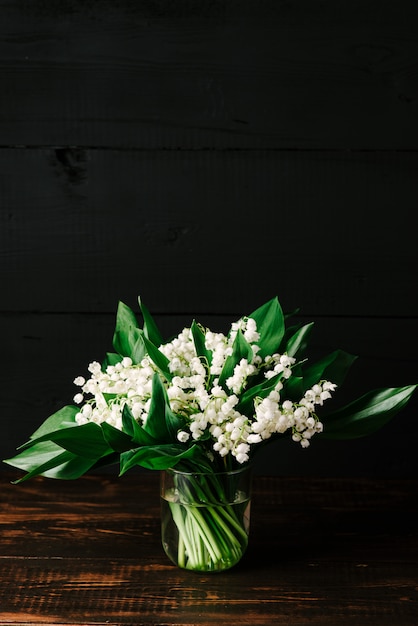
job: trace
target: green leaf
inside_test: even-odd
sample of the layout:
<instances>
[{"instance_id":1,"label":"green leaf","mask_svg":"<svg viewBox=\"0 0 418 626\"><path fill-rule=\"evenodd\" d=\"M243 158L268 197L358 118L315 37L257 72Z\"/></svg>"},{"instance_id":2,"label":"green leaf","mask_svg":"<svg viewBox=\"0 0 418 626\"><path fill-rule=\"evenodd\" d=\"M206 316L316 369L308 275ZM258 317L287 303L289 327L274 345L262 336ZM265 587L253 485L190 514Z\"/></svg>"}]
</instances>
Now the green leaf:
<instances>
[{"instance_id":1,"label":"green leaf","mask_svg":"<svg viewBox=\"0 0 418 626\"><path fill-rule=\"evenodd\" d=\"M312 386L320 380L327 380L337 385L337 387L341 387L346 377L349 370L358 357L341 350L337 350L324 357L312 366L306 368L304 372L304 391Z\"/></svg>"},{"instance_id":2,"label":"green leaf","mask_svg":"<svg viewBox=\"0 0 418 626\"><path fill-rule=\"evenodd\" d=\"M321 380L328 380L340 387L344 381L349 369L357 358L357 356L348 353L342 350L337 350L329 354L310 366L304 367L296 367L291 378L286 383L286 391L292 400L298 400L304 395L305 391Z\"/></svg>"},{"instance_id":3,"label":"green leaf","mask_svg":"<svg viewBox=\"0 0 418 626\"><path fill-rule=\"evenodd\" d=\"M326 365L322 372L322 379L325 379L335 383L337 386L341 387L351 367L358 357L342 350L336 350L328 356L328 360L325 358Z\"/></svg>"},{"instance_id":4,"label":"green leaf","mask_svg":"<svg viewBox=\"0 0 418 626\"><path fill-rule=\"evenodd\" d=\"M147 354L147 351L145 345L145 337L143 332L141 329L137 329L135 335L135 342L131 350L131 357L134 364L139 364Z\"/></svg>"},{"instance_id":5,"label":"green leaf","mask_svg":"<svg viewBox=\"0 0 418 626\"><path fill-rule=\"evenodd\" d=\"M157 372L153 377L152 386L152 393L150 407L144 427L145 431L154 438L154 440L164 443L170 441L170 433L167 427L165 416L166 414L166 406L168 406L168 400L164 386Z\"/></svg>"},{"instance_id":6,"label":"green leaf","mask_svg":"<svg viewBox=\"0 0 418 626\"><path fill-rule=\"evenodd\" d=\"M107 352L101 366L101 371L105 372L108 366L113 366L120 362L121 362L122 358L120 354Z\"/></svg>"},{"instance_id":7,"label":"green leaf","mask_svg":"<svg viewBox=\"0 0 418 626\"><path fill-rule=\"evenodd\" d=\"M144 336L143 339L144 343L147 353L153 362L165 377L167 380L171 380L172 375L169 369L169 365L170 361L155 345Z\"/></svg>"},{"instance_id":8,"label":"green leaf","mask_svg":"<svg viewBox=\"0 0 418 626\"><path fill-rule=\"evenodd\" d=\"M92 421L74 428L71 428L58 431L49 435L50 440L72 453L79 456L96 460L112 452L104 437L101 427Z\"/></svg>"},{"instance_id":9,"label":"green leaf","mask_svg":"<svg viewBox=\"0 0 418 626\"><path fill-rule=\"evenodd\" d=\"M136 447L140 445L151 445L157 443L153 436L149 433L137 422L128 406L126 404L123 409L122 416L123 431L131 438L131 443L130 448Z\"/></svg>"},{"instance_id":10,"label":"green leaf","mask_svg":"<svg viewBox=\"0 0 418 626\"><path fill-rule=\"evenodd\" d=\"M191 329L192 334L195 348L197 356L198 356L207 370L208 372L212 361L212 351L207 349L205 343L205 335L200 325L194 320L192 324Z\"/></svg>"},{"instance_id":11,"label":"green leaf","mask_svg":"<svg viewBox=\"0 0 418 626\"><path fill-rule=\"evenodd\" d=\"M368 435L376 431L396 415L409 401L417 385L412 385L398 388L388 388L375 390L368 393L336 411L323 417L324 429L321 437L332 439L352 439Z\"/></svg>"},{"instance_id":12,"label":"green leaf","mask_svg":"<svg viewBox=\"0 0 418 626\"><path fill-rule=\"evenodd\" d=\"M71 427L77 427L78 425L74 418L80 409L75 406L68 405L62 408L46 419L36 431L30 437L31 440L36 439L51 432L61 429Z\"/></svg>"},{"instance_id":13,"label":"green leaf","mask_svg":"<svg viewBox=\"0 0 418 626\"><path fill-rule=\"evenodd\" d=\"M138 327L136 318L132 310L122 302L119 301L116 319L116 325L113 338L113 348L121 355L131 357L134 363L139 363L140 359L134 349L141 331Z\"/></svg>"},{"instance_id":14,"label":"green leaf","mask_svg":"<svg viewBox=\"0 0 418 626\"><path fill-rule=\"evenodd\" d=\"M62 480L74 480L79 478L95 466L94 460L84 457L78 457L67 451L64 451L61 457L57 458L51 468L44 467L41 472L39 468L34 472L25 476L24 480L37 475L41 475L47 478ZM58 459L61 463L57 463Z\"/></svg>"},{"instance_id":15,"label":"green leaf","mask_svg":"<svg viewBox=\"0 0 418 626\"><path fill-rule=\"evenodd\" d=\"M143 335L142 339L147 353L153 362L167 380L171 381L173 376L169 368L169 359L150 341Z\"/></svg>"},{"instance_id":16,"label":"green leaf","mask_svg":"<svg viewBox=\"0 0 418 626\"><path fill-rule=\"evenodd\" d=\"M159 470L171 468L183 459L193 457L195 453L195 445L185 450L181 444L167 444L163 445L146 446L130 451L122 453L121 458L120 475L125 474L128 470L137 465L153 470Z\"/></svg>"},{"instance_id":17,"label":"green leaf","mask_svg":"<svg viewBox=\"0 0 418 626\"><path fill-rule=\"evenodd\" d=\"M153 318L148 310L144 304L139 297L138 300L141 311L144 321L143 329L145 334L146 338L150 340L154 345L159 346L163 343L162 337Z\"/></svg>"},{"instance_id":18,"label":"green leaf","mask_svg":"<svg viewBox=\"0 0 418 626\"><path fill-rule=\"evenodd\" d=\"M253 359L253 351L251 346L245 339L241 330L238 330L233 345L233 350L231 355L227 357L221 371L219 378L219 384L222 386L228 378L232 376L236 365L240 363L241 359L245 359L250 363Z\"/></svg>"},{"instance_id":19,"label":"green leaf","mask_svg":"<svg viewBox=\"0 0 418 626\"><path fill-rule=\"evenodd\" d=\"M284 352L286 352L290 357L294 357L300 351L304 352L306 348L307 344L307 340L309 336L314 325L314 323L312 322L303 326L297 330L287 339L285 348Z\"/></svg>"},{"instance_id":20,"label":"green leaf","mask_svg":"<svg viewBox=\"0 0 418 626\"><path fill-rule=\"evenodd\" d=\"M102 422L101 425L103 436L108 445L116 452L120 453L128 450L133 447L132 437L117 428L106 422Z\"/></svg>"},{"instance_id":21,"label":"green leaf","mask_svg":"<svg viewBox=\"0 0 418 626\"><path fill-rule=\"evenodd\" d=\"M73 426L46 433L40 437L33 438L18 449L26 449L44 441L50 441L77 455L92 458L98 458L103 455L111 452L106 443L103 437L100 426L92 422L81 425Z\"/></svg>"},{"instance_id":22,"label":"green leaf","mask_svg":"<svg viewBox=\"0 0 418 626\"><path fill-rule=\"evenodd\" d=\"M167 401L165 409L165 419L166 425L170 440L177 440L177 435L180 430L184 430L186 427L186 420L184 417L173 412L170 407L168 401ZM201 437L200 440L201 440L205 437Z\"/></svg>"},{"instance_id":23,"label":"green leaf","mask_svg":"<svg viewBox=\"0 0 418 626\"><path fill-rule=\"evenodd\" d=\"M258 354L263 358L268 355L278 352L281 342L285 332L285 322L283 313L277 297L275 297L257 309L248 316L256 321L257 326L257 330L260 334L260 339L258 343L260 347Z\"/></svg>"},{"instance_id":24,"label":"green leaf","mask_svg":"<svg viewBox=\"0 0 418 626\"><path fill-rule=\"evenodd\" d=\"M43 441L23 450L13 457L4 460L5 463L14 467L27 471L31 471L37 467L41 466L60 455L63 453L63 449L55 443L48 441Z\"/></svg>"},{"instance_id":25,"label":"green leaf","mask_svg":"<svg viewBox=\"0 0 418 626\"><path fill-rule=\"evenodd\" d=\"M309 387L305 381L302 375L297 375L298 368L294 368L291 378L284 382L286 397L287 399L295 401L299 401L303 396L305 392Z\"/></svg>"},{"instance_id":26,"label":"green leaf","mask_svg":"<svg viewBox=\"0 0 418 626\"><path fill-rule=\"evenodd\" d=\"M60 479L75 479L80 477L94 465L95 460L77 456L50 441L43 441L22 452L15 457L3 461L12 466L27 472L27 474L14 482L19 483L38 475Z\"/></svg>"}]
</instances>

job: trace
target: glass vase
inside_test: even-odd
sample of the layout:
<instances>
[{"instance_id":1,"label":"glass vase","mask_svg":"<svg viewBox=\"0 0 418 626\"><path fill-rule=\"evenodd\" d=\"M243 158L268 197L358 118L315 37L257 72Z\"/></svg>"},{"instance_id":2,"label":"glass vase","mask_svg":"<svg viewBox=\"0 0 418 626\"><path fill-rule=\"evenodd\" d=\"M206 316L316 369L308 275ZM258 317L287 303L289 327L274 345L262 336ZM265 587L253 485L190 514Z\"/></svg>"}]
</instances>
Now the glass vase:
<instances>
[{"instance_id":1,"label":"glass vase","mask_svg":"<svg viewBox=\"0 0 418 626\"><path fill-rule=\"evenodd\" d=\"M161 524L162 544L167 555L178 567L199 572L219 572L229 569L239 562L247 547L250 523L250 508L252 480L251 467L247 466L231 472L192 473L169 469L161 472Z\"/></svg>"}]
</instances>

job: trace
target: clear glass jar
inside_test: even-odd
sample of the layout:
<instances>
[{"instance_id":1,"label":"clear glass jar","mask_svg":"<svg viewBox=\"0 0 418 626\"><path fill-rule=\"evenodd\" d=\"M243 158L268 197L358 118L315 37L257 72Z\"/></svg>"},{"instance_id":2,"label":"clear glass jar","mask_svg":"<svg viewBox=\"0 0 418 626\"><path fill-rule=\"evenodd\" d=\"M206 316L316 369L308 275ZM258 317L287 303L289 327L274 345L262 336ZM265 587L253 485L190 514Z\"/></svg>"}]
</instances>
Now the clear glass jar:
<instances>
[{"instance_id":1,"label":"clear glass jar","mask_svg":"<svg viewBox=\"0 0 418 626\"><path fill-rule=\"evenodd\" d=\"M161 522L162 544L167 555L173 563L182 568L202 572L218 572L231 568L239 562L247 547L250 524L250 510L252 479L252 471L249 465L230 472L192 473L169 469L161 472L160 490L161 500Z\"/></svg>"}]
</instances>

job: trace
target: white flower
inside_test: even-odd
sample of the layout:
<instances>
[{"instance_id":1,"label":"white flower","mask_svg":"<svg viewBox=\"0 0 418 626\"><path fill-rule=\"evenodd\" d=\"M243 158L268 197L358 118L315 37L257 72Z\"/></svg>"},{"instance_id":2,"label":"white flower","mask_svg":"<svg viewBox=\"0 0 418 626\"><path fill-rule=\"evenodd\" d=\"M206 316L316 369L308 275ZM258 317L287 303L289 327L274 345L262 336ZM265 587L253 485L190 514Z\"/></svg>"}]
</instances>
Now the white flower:
<instances>
[{"instance_id":1,"label":"white flower","mask_svg":"<svg viewBox=\"0 0 418 626\"><path fill-rule=\"evenodd\" d=\"M211 394L213 397L226 398L226 393L217 383L216 385L212 387Z\"/></svg>"},{"instance_id":2,"label":"white flower","mask_svg":"<svg viewBox=\"0 0 418 626\"><path fill-rule=\"evenodd\" d=\"M81 412L82 415L86 420L91 417L92 413L93 413L93 409L90 403L87 403L82 407Z\"/></svg>"},{"instance_id":3,"label":"white flower","mask_svg":"<svg viewBox=\"0 0 418 626\"><path fill-rule=\"evenodd\" d=\"M324 391L328 391L328 390L332 392L333 391L336 389L337 385L329 381L324 381L322 386Z\"/></svg>"},{"instance_id":4,"label":"white flower","mask_svg":"<svg viewBox=\"0 0 418 626\"><path fill-rule=\"evenodd\" d=\"M230 454L240 464L250 461L252 448L273 436L286 433L302 446L307 447L311 438L324 429L315 412L315 407L331 397L336 385L329 381L320 381L307 390L297 403L285 397L286 380L291 376L295 358L286 354L258 355L260 335L255 319L243 318L232 324L228 335L201 328L205 338L206 349L212 353L209 362L197 354L191 329L185 327L178 336L157 348L169 359L168 367L172 375L171 381L160 375L171 411L184 420L184 425L176 434L178 442L185 443L192 439L205 447L205 454L213 455L212 450L222 457ZM79 425L91 421L98 424L106 422L122 430L122 413L126 404L137 422L145 426L150 411L154 376L160 370L147 355L139 364L134 364L129 356L103 370L98 362L89 363L88 369L91 375L87 381L80 375L73 382L82 389L74 398L74 403L83 404L75 419ZM258 373L268 380L277 377L274 389L270 389L267 396L253 398L253 408L244 415L239 412L243 392L250 388L251 376L259 383ZM220 375L227 358L233 354L233 345L238 333L242 334L251 347L250 354L235 364L232 375L221 380ZM265 388L260 385L260 395L266 394ZM206 442L210 433L210 449ZM86 395L92 395L91 399L84 400ZM249 408L248 402L241 404Z\"/></svg>"},{"instance_id":5,"label":"white flower","mask_svg":"<svg viewBox=\"0 0 418 626\"><path fill-rule=\"evenodd\" d=\"M258 434L251 434L247 437L247 441L249 444L253 444L260 443L262 440L261 436Z\"/></svg>"},{"instance_id":6,"label":"white flower","mask_svg":"<svg viewBox=\"0 0 418 626\"><path fill-rule=\"evenodd\" d=\"M254 373L256 371L254 365L250 364L247 360L243 358L240 363L235 366L233 376L227 379L226 382L227 387L232 390L235 394L239 394L246 382L247 377Z\"/></svg>"},{"instance_id":7,"label":"white flower","mask_svg":"<svg viewBox=\"0 0 418 626\"><path fill-rule=\"evenodd\" d=\"M247 320L246 327L244 331L244 338L250 343L255 343L260 339L260 335L257 331L256 321L252 318L248 318Z\"/></svg>"},{"instance_id":8,"label":"white flower","mask_svg":"<svg viewBox=\"0 0 418 626\"><path fill-rule=\"evenodd\" d=\"M182 443L186 443L189 439L190 438L190 434L184 431L180 431L177 435L177 439Z\"/></svg>"},{"instance_id":9,"label":"white flower","mask_svg":"<svg viewBox=\"0 0 418 626\"><path fill-rule=\"evenodd\" d=\"M88 371L92 373L93 375L96 374L100 373L101 369L101 367L100 363L96 362L91 362L88 367Z\"/></svg>"},{"instance_id":10,"label":"white flower","mask_svg":"<svg viewBox=\"0 0 418 626\"><path fill-rule=\"evenodd\" d=\"M250 446L246 443L241 443L233 450L233 454L237 460L240 464L247 462L249 460L249 456L248 453L250 449Z\"/></svg>"}]
</instances>

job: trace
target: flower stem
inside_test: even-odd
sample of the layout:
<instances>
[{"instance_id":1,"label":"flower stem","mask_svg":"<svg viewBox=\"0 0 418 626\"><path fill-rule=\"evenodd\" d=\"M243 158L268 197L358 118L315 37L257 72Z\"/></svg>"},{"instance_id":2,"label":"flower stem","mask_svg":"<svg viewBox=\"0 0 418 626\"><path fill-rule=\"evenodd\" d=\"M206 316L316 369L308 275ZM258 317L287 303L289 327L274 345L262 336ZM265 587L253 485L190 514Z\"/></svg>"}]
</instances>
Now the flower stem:
<instances>
[{"instance_id":1,"label":"flower stem","mask_svg":"<svg viewBox=\"0 0 418 626\"><path fill-rule=\"evenodd\" d=\"M175 471L171 476L171 485L166 498L163 497L165 515L163 525L165 535L164 544L167 553L180 567L200 571L219 571L233 566L239 561L246 549L248 541L248 520L249 493L246 482L241 482L241 476L233 472L229 474L215 472L207 474Z\"/></svg>"}]
</instances>

